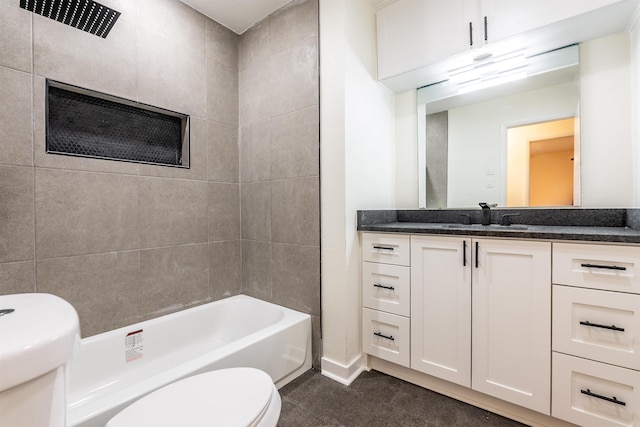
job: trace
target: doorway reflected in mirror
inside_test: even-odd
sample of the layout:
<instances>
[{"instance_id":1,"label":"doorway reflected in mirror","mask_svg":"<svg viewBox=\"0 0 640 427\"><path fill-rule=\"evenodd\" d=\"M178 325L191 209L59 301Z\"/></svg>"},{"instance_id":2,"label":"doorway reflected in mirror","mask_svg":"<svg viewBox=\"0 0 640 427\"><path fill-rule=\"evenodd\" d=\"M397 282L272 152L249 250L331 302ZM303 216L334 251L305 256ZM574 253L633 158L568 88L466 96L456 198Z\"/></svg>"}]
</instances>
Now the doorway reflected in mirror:
<instances>
[{"instance_id":1,"label":"doorway reflected in mirror","mask_svg":"<svg viewBox=\"0 0 640 427\"><path fill-rule=\"evenodd\" d=\"M527 206L573 206L579 204L579 154L579 144L575 144L577 119L571 116L570 118L561 119L510 127L507 130L507 177L506 206L512 207Z\"/></svg>"}]
</instances>

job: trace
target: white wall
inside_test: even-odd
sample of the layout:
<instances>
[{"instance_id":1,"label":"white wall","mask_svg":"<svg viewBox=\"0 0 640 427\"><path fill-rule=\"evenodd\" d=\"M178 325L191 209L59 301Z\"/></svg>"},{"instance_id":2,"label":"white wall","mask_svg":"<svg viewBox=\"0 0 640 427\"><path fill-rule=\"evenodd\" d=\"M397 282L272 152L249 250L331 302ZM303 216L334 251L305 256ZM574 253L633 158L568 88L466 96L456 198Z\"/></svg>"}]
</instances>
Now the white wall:
<instances>
[{"instance_id":1,"label":"white wall","mask_svg":"<svg viewBox=\"0 0 640 427\"><path fill-rule=\"evenodd\" d=\"M356 223L356 210L361 209L394 209L394 95L375 80L375 30L374 11L369 0L320 0L321 70L321 232L322 255L321 266L322 282L323 374L345 383L350 382L360 371L360 253Z\"/></svg>"},{"instance_id":2,"label":"white wall","mask_svg":"<svg viewBox=\"0 0 640 427\"><path fill-rule=\"evenodd\" d=\"M395 183L396 205L396 209L415 209L418 205L418 168L417 135L418 127L416 111L417 96L417 90L411 90L395 95L395 146L396 150L395 165Z\"/></svg>"},{"instance_id":3,"label":"white wall","mask_svg":"<svg viewBox=\"0 0 640 427\"><path fill-rule=\"evenodd\" d=\"M581 151L582 179L582 206L593 207L633 207L633 183L634 179L631 132L631 85L630 38L628 33L622 32L581 44L580 49L581 79Z\"/></svg>"},{"instance_id":4,"label":"white wall","mask_svg":"<svg viewBox=\"0 0 640 427\"><path fill-rule=\"evenodd\" d=\"M637 119L640 115L640 18L637 13L635 24L632 28L630 40L631 46L631 60L632 82L632 117L636 119L632 121L633 160L634 159L633 165L634 203L635 208L640 206L640 120Z\"/></svg>"}]
</instances>

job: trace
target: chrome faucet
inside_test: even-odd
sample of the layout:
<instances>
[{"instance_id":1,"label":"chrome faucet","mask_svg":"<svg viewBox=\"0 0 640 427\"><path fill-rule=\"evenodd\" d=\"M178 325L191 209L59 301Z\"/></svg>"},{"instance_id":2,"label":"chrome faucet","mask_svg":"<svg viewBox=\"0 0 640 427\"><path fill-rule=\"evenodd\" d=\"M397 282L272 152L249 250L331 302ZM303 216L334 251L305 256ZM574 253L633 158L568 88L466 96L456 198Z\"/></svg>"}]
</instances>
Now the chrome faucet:
<instances>
[{"instance_id":1,"label":"chrome faucet","mask_svg":"<svg viewBox=\"0 0 640 427\"><path fill-rule=\"evenodd\" d=\"M493 207L497 206L497 204L489 204L485 202L480 202L479 205L482 209L482 225L483 225L487 226L491 224L491 217L490 208Z\"/></svg>"}]
</instances>

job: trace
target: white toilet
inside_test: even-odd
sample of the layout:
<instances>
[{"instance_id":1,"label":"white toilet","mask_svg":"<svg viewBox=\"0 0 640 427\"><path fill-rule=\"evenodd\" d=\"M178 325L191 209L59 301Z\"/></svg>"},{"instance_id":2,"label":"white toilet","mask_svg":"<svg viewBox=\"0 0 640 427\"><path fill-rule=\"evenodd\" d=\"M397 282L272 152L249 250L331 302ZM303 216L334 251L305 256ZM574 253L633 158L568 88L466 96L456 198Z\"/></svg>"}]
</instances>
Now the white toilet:
<instances>
[{"instance_id":1,"label":"white toilet","mask_svg":"<svg viewBox=\"0 0 640 427\"><path fill-rule=\"evenodd\" d=\"M65 390L65 370L79 344L79 322L75 309L65 301L53 295L32 293L0 296L0 404L1 424L14 427L64 427L66 407ZM119 413L107 423L107 427L219 427L275 427L281 411L281 397L268 374L253 368L231 368L199 374L170 384L143 397Z\"/></svg>"},{"instance_id":2,"label":"white toilet","mask_svg":"<svg viewBox=\"0 0 640 427\"><path fill-rule=\"evenodd\" d=\"M262 371L252 368L231 368L204 373L175 382L153 392L137 401L119 413L108 422L106 427L179 427L276 427L281 408L281 398L270 377Z\"/></svg>"},{"instance_id":3,"label":"white toilet","mask_svg":"<svg viewBox=\"0 0 640 427\"><path fill-rule=\"evenodd\" d=\"M65 385L66 366L80 342L78 317L74 308L64 300L53 295L32 293L0 296L0 425L20 427L65 427L66 400Z\"/></svg>"}]
</instances>

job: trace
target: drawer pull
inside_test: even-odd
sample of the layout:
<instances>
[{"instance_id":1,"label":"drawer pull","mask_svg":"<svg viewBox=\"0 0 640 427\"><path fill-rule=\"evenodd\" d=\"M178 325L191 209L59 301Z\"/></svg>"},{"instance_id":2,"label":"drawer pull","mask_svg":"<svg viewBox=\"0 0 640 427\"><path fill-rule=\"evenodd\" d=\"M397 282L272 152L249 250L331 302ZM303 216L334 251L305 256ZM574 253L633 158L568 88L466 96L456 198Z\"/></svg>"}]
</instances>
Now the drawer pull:
<instances>
[{"instance_id":1,"label":"drawer pull","mask_svg":"<svg viewBox=\"0 0 640 427\"><path fill-rule=\"evenodd\" d=\"M388 336L383 334L379 332L374 332L374 335L379 337L387 339L393 341L395 341L395 338L392 336Z\"/></svg>"},{"instance_id":2,"label":"drawer pull","mask_svg":"<svg viewBox=\"0 0 640 427\"><path fill-rule=\"evenodd\" d=\"M602 265L594 264L584 263L580 265L583 267L590 268L594 268L605 269L614 270L625 271L627 267L614 266Z\"/></svg>"},{"instance_id":3,"label":"drawer pull","mask_svg":"<svg viewBox=\"0 0 640 427\"><path fill-rule=\"evenodd\" d=\"M624 332L625 330L624 328L616 327L618 326L612 325L608 326L608 325L595 324L588 321L580 321L580 325L599 328L612 330L617 331Z\"/></svg>"},{"instance_id":4,"label":"drawer pull","mask_svg":"<svg viewBox=\"0 0 640 427\"><path fill-rule=\"evenodd\" d=\"M392 286L387 286L380 284L373 284L374 287L390 290L394 290L396 289Z\"/></svg>"},{"instance_id":5,"label":"drawer pull","mask_svg":"<svg viewBox=\"0 0 640 427\"><path fill-rule=\"evenodd\" d=\"M387 250L392 251L396 250L392 247L384 246L373 246L374 249L383 250Z\"/></svg>"},{"instance_id":6,"label":"drawer pull","mask_svg":"<svg viewBox=\"0 0 640 427\"><path fill-rule=\"evenodd\" d=\"M581 390L581 393L589 396L593 397L613 403L624 406L626 406L626 402L618 400L615 396L611 398L594 393L589 390L591 389L586 389L588 390Z\"/></svg>"}]
</instances>

